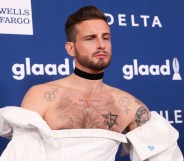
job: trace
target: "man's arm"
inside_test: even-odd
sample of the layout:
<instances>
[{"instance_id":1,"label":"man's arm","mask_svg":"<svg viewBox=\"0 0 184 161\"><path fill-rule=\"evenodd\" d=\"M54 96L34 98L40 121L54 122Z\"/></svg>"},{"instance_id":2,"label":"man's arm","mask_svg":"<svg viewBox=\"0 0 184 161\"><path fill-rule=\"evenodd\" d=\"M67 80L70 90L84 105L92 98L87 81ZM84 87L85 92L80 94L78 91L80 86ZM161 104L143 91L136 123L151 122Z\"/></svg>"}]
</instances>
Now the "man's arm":
<instances>
[{"instance_id":1,"label":"man's arm","mask_svg":"<svg viewBox=\"0 0 184 161\"><path fill-rule=\"evenodd\" d=\"M177 144L177 140L179 136L179 135L176 129L170 125L168 121L157 113L156 112L152 112L150 113L147 107L141 102L136 99L135 103L132 109L133 114L131 118L134 120L128 125L129 131L126 135L127 137L130 141L132 145L131 152L130 151L132 161L137 161L142 159L144 161L162 161L166 159L169 161L173 161L174 160L179 161L183 161L183 157L181 152Z\"/></svg>"},{"instance_id":2,"label":"man's arm","mask_svg":"<svg viewBox=\"0 0 184 161\"><path fill-rule=\"evenodd\" d=\"M130 95L130 98L132 102L131 106L133 106L129 108L131 108L131 122L128 126L127 128L129 132L130 131L144 124L148 121L149 121L150 117L151 117L150 112L147 106L138 99Z\"/></svg>"},{"instance_id":3,"label":"man's arm","mask_svg":"<svg viewBox=\"0 0 184 161\"><path fill-rule=\"evenodd\" d=\"M138 127L143 125L144 124L148 121L150 120L151 115L149 110L146 105L136 98L130 94L128 93L123 93L120 98L119 101L122 108L125 113L126 120L128 120L128 125L125 130L126 132L126 133L133 130ZM123 151L122 154L125 155L129 152L128 151ZM125 150L128 145L124 145L124 147L123 149ZM147 159L143 161L149 161L149 159Z\"/></svg>"}]
</instances>

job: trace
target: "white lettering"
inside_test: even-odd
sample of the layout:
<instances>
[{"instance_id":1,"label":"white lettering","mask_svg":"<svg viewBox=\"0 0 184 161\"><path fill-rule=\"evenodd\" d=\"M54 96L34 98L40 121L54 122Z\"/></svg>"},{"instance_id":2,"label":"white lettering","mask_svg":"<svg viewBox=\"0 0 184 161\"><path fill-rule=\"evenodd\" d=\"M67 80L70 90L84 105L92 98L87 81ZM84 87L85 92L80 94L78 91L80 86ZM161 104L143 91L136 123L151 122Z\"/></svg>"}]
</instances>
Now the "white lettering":
<instances>
[{"instance_id":1,"label":"white lettering","mask_svg":"<svg viewBox=\"0 0 184 161\"><path fill-rule=\"evenodd\" d=\"M161 22L158 16L144 15L145 14L141 15L137 15L131 14L131 15L119 13L117 16L118 21L118 25L120 26L124 26L141 27L160 27L161 29L162 25ZM108 20L108 24L110 25L114 24L115 20L116 20L116 16L113 15L109 13L105 13L106 16ZM152 19L149 17L153 17ZM142 24L141 22L142 19Z\"/></svg>"},{"instance_id":2,"label":"white lettering","mask_svg":"<svg viewBox=\"0 0 184 161\"><path fill-rule=\"evenodd\" d=\"M132 26L138 27L139 25L139 24L135 22L135 18L134 15L131 15L131 18Z\"/></svg>"},{"instance_id":3,"label":"white lettering","mask_svg":"<svg viewBox=\"0 0 184 161\"><path fill-rule=\"evenodd\" d=\"M108 19L109 16L110 20L109 22L108 20L108 24L111 25L114 23L114 18L111 14L107 13L105 13L105 15Z\"/></svg>"},{"instance_id":4,"label":"white lettering","mask_svg":"<svg viewBox=\"0 0 184 161\"><path fill-rule=\"evenodd\" d=\"M183 120L182 119L178 120L180 119L178 118L182 118L182 114L181 116L182 111L180 110L175 110L174 113L175 119L175 123L183 123ZM179 113L181 114L178 114Z\"/></svg>"},{"instance_id":5,"label":"white lettering","mask_svg":"<svg viewBox=\"0 0 184 161\"><path fill-rule=\"evenodd\" d=\"M147 27L148 26L147 19L151 17L147 15L142 15L139 17L144 19L143 20L144 27Z\"/></svg>"},{"instance_id":6,"label":"white lettering","mask_svg":"<svg viewBox=\"0 0 184 161\"><path fill-rule=\"evenodd\" d=\"M155 27L157 24L159 28L160 27L161 29L162 25L160 21L158 16L155 16L152 24L152 27Z\"/></svg>"},{"instance_id":7,"label":"white lettering","mask_svg":"<svg viewBox=\"0 0 184 161\"><path fill-rule=\"evenodd\" d=\"M157 112L168 121L170 121L168 122L172 124L175 123L183 123L182 116L182 110L176 110L170 111L166 110L164 111L160 110L162 111ZM173 120L170 119L173 118Z\"/></svg>"},{"instance_id":8,"label":"white lettering","mask_svg":"<svg viewBox=\"0 0 184 161\"><path fill-rule=\"evenodd\" d=\"M25 75L32 75L30 74L37 75L45 75L43 74L52 75L57 75L59 73L61 75L68 75L70 74L69 63L69 59L67 58L65 58L65 62L64 64L60 64L57 68L57 65L55 64L45 64L47 65L41 64L31 64L31 62L30 58L25 58L25 64L21 64L17 63L12 66L13 78L17 80L21 80L25 78ZM73 64L74 66L74 63Z\"/></svg>"},{"instance_id":9,"label":"white lettering","mask_svg":"<svg viewBox=\"0 0 184 161\"><path fill-rule=\"evenodd\" d=\"M122 69L122 70L125 75L123 77L128 80L132 79L133 77L133 66L131 65L124 65Z\"/></svg>"},{"instance_id":10,"label":"white lettering","mask_svg":"<svg viewBox=\"0 0 184 161\"><path fill-rule=\"evenodd\" d=\"M134 74L137 75L138 75L138 63L136 59L133 60L134 70Z\"/></svg>"},{"instance_id":11,"label":"white lettering","mask_svg":"<svg viewBox=\"0 0 184 161\"><path fill-rule=\"evenodd\" d=\"M26 74L29 75L31 74L30 59L31 58L26 58Z\"/></svg>"},{"instance_id":12,"label":"white lettering","mask_svg":"<svg viewBox=\"0 0 184 161\"><path fill-rule=\"evenodd\" d=\"M17 80L21 80L24 79L25 75L25 68L24 64L17 64L19 63L15 64L12 66L12 72L14 73L13 78Z\"/></svg>"},{"instance_id":13,"label":"white lettering","mask_svg":"<svg viewBox=\"0 0 184 161\"><path fill-rule=\"evenodd\" d=\"M32 73L36 75L44 75L44 69L43 64L34 64L32 67Z\"/></svg>"},{"instance_id":14,"label":"white lettering","mask_svg":"<svg viewBox=\"0 0 184 161\"><path fill-rule=\"evenodd\" d=\"M160 71L163 75L170 75L171 74L170 71L170 64L169 60L166 60L166 64L161 66Z\"/></svg>"},{"instance_id":15,"label":"white lettering","mask_svg":"<svg viewBox=\"0 0 184 161\"><path fill-rule=\"evenodd\" d=\"M163 115L163 111L160 111L160 115L164 117L164 113L165 115L165 119L169 121L170 124L171 122L171 124L175 122L170 120L169 119L169 114L167 110L166 111L165 110Z\"/></svg>"},{"instance_id":16,"label":"white lettering","mask_svg":"<svg viewBox=\"0 0 184 161\"><path fill-rule=\"evenodd\" d=\"M124 14L118 14L118 18L119 26L127 26L126 19L126 15Z\"/></svg>"},{"instance_id":17,"label":"white lettering","mask_svg":"<svg viewBox=\"0 0 184 161\"><path fill-rule=\"evenodd\" d=\"M57 71L56 64L48 64L45 66L45 70L46 74L51 75L57 75Z\"/></svg>"},{"instance_id":18,"label":"white lettering","mask_svg":"<svg viewBox=\"0 0 184 161\"><path fill-rule=\"evenodd\" d=\"M143 76L152 75L156 76L161 75L167 76L165 75L171 75L170 66L170 60L165 60L165 64L161 65L149 65L151 66L144 64L141 65L139 64L137 59L133 59L133 65L127 64L122 67L123 77L128 80L132 79L134 76L135 75L141 75Z\"/></svg>"},{"instance_id":19,"label":"white lettering","mask_svg":"<svg viewBox=\"0 0 184 161\"><path fill-rule=\"evenodd\" d=\"M62 75L69 75L70 74L69 65L69 60L67 59L65 59L65 64L60 64L58 67L58 72Z\"/></svg>"},{"instance_id":20,"label":"white lettering","mask_svg":"<svg viewBox=\"0 0 184 161\"><path fill-rule=\"evenodd\" d=\"M142 75L149 75L148 65L140 65L139 68L139 73Z\"/></svg>"},{"instance_id":21,"label":"white lettering","mask_svg":"<svg viewBox=\"0 0 184 161\"><path fill-rule=\"evenodd\" d=\"M75 69L75 61L73 59L73 69Z\"/></svg>"},{"instance_id":22,"label":"white lettering","mask_svg":"<svg viewBox=\"0 0 184 161\"><path fill-rule=\"evenodd\" d=\"M160 74L159 70L159 66L157 65L151 65L150 68L150 73L153 75L159 75Z\"/></svg>"}]
</instances>

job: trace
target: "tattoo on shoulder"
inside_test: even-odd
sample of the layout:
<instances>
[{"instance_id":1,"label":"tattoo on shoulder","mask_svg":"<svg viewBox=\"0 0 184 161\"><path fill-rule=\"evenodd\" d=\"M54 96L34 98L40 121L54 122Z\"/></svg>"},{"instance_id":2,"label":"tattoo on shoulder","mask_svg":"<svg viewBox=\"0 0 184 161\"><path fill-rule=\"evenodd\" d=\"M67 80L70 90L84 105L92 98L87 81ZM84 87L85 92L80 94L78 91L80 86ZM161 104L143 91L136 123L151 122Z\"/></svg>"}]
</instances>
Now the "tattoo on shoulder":
<instances>
[{"instance_id":1,"label":"tattoo on shoulder","mask_svg":"<svg viewBox=\"0 0 184 161\"><path fill-rule=\"evenodd\" d=\"M119 99L119 103L121 107L122 106L124 110L124 113L125 111L128 116L128 112L131 110L127 107L129 106L131 101L130 100L128 97L122 97Z\"/></svg>"},{"instance_id":2,"label":"tattoo on shoulder","mask_svg":"<svg viewBox=\"0 0 184 161\"><path fill-rule=\"evenodd\" d=\"M110 129L114 126L112 125L118 125L117 120L118 115L113 114L110 112L107 114L103 114L102 116L104 119L105 117L104 124L108 126L109 130Z\"/></svg>"},{"instance_id":3,"label":"tattoo on shoulder","mask_svg":"<svg viewBox=\"0 0 184 161\"><path fill-rule=\"evenodd\" d=\"M47 90L44 94L44 99L50 102L54 101L56 98L57 93L58 95L58 89L56 88L52 88L52 90L48 91Z\"/></svg>"},{"instance_id":4,"label":"tattoo on shoulder","mask_svg":"<svg viewBox=\"0 0 184 161\"><path fill-rule=\"evenodd\" d=\"M136 114L135 119L137 126L140 126L147 122L150 118L149 115L149 111L143 106L142 106L137 110Z\"/></svg>"}]
</instances>

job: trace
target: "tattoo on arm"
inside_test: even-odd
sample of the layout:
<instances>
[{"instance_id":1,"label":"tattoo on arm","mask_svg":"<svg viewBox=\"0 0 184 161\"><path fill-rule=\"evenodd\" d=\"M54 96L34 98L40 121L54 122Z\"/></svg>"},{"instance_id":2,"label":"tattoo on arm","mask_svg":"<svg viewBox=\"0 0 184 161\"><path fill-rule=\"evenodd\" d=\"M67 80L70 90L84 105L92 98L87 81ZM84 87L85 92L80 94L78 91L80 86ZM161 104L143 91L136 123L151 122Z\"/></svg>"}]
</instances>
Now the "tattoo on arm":
<instances>
[{"instance_id":1,"label":"tattoo on arm","mask_svg":"<svg viewBox=\"0 0 184 161\"><path fill-rule=\"evenodd\" d=\"M120 107L121 105L124 109L124 113L125 111L128 116L128 112L131 110L127 107L130 105L130 99L127 97L121 97L119 100Z\"/></svg>"},{"instance_id":2,"label":"tattoo on arm","mask_svg":"<svg viewBox=\"0 0 184 161\"><path fill-rule=\"evenodd\" d=\"M140 126L147 122L150 118L149 115L149 111L143 106L142 106L137 110L136 114L135 119L137 126Z\"/></svg>"},{"instance_id":3,"label":"tattoo on arm","mask_svg":"<svg viewBox=\"0 0 184 161\"><path fill-rule=\"evenodd\" d=\"M113 114L110 112L107 114L102 115L103 118L105 118L104 123L104 124L108 126L109 130L110 129L114 126L112 125L118 125L117 120L118 115Z\"/></svg>"},{"instance_id":4,"label":"tattoo on arm","mask_svg":"<svg viewBox=\"0 0 184 161\"><path fill-rule=\"evenodd\" d=\"M44 94L44 99L50 102L55 100L56 96L58 93L58 89L57 88L54 88L50 91L46 91Z\"/></svg>"}]
</instances>

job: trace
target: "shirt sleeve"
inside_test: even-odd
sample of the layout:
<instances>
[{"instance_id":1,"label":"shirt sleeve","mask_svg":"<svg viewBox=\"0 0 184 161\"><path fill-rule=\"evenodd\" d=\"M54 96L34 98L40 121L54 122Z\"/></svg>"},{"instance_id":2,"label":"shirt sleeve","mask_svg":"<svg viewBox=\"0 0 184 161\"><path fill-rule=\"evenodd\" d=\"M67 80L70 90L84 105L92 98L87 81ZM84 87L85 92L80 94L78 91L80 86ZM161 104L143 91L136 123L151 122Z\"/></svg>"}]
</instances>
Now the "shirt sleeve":
<instances>
[{"instance_id":1,"label":"shirt sleeve","mask_svg":"<svg viewBox=\"0 0 184 161\"><path fill-rule=\"evenodd\" d=\"M0 136L7 137L11 139L7 146L3 152L0 158L0 161L32 161L34 160L47 161L47 155L45 147L48 146L56 147L56 143L52 135L51 129L50 129L46 123L38 113L18 107L10 106L8 106L0 109Z\"/></svg>"},{"instance_id":2,"label":"shirt sleeve","mask_svg":"<svg viewBox=\"0 0 184 161\"><path fill-rule=\"evenodd\" d=\"M157 113L155 112L151 112L151 116L150 120L143 125L138 127L135 129L127 133L126 136L131 143L132 145L130 149L130 155L131 161L142 161L146 159L149 159L149 161L183 161L183 157L181 152L177 144L177 141L179 137L179 134L177 130L172 126L171 126L169 122Z\"/></svg>"}]
</instances>

